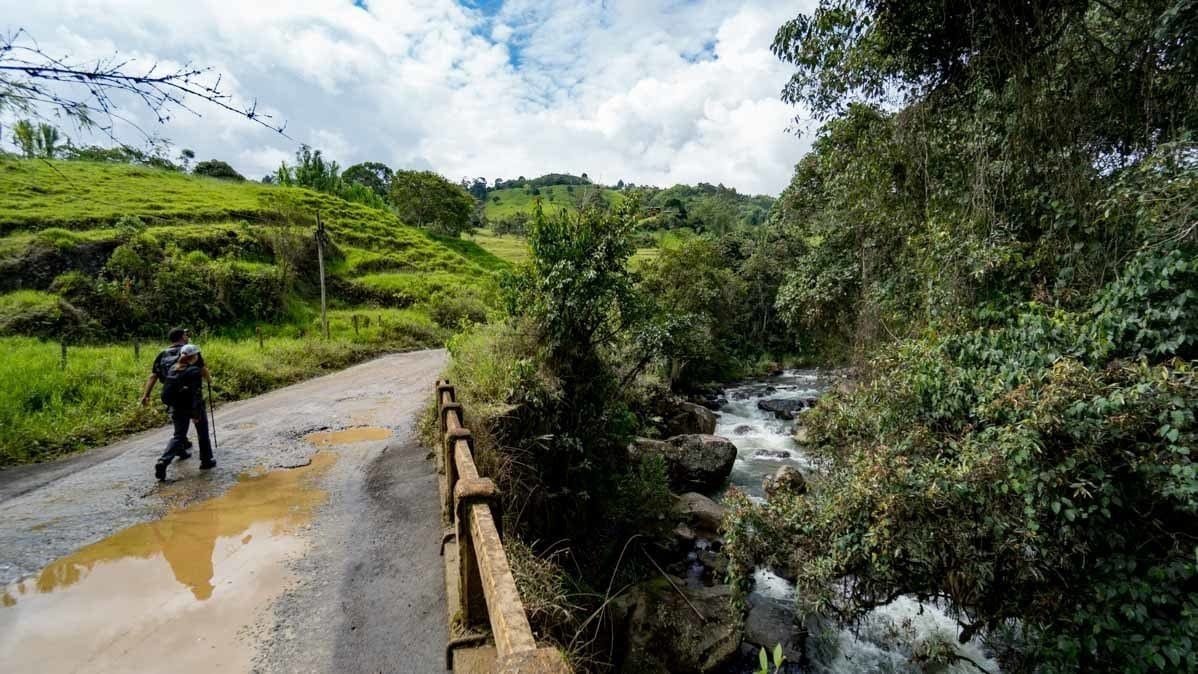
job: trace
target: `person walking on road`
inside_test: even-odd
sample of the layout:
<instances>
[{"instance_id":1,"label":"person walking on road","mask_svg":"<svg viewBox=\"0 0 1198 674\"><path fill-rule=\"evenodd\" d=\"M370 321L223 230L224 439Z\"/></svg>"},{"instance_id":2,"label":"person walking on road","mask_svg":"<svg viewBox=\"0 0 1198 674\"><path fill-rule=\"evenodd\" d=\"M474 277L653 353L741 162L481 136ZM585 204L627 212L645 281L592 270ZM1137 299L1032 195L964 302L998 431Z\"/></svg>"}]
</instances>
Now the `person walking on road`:
<instances>
[{"instance_id":1,"label":"person walking on road","mask_svg":"<svg viewBox=\"0 0 1198 674\"><path fill-rule=\"evenodd\" d=\"M206 371L201 364L200 348L193 344L186 344L181 347L177 361L166 371L163 380L162 400L170 409L174 432L164 452L155 464L155 475L158 480L165 480L166 469L174 458L185 459L191 456L186 450L188 426L194 424L197 434L201 461L200 468L206 470L216 466L209 434L203 390Z\"/></svg>"},{"instance_id":2,"label":"person walking on road","mask_svg":"<svg viewBox=\"0 0 1198 674\"><path fill-rule=\"evenodd\" d=\"M144 406L149 404L151 394L156 384L160 381L165 382L171 369L180 360L182 349L190 343L188 331L181 327L174 327L167 333L171 344L157 355L152 366L152 370L146 382L140 404ZM191 456L187 450L193 445L187 438L187 426L183 424L182 433L179 432L179 425L176 425L176 436L181 436L181 441L177 443L178 450L174 455L183 461ZM194 365L199 368L204 380L211 385L211 377L202 357L197 350ZM200 413L197 425L197 433L200 428L202 422L206 428L206 418ZM165 472L165 466L160 470L156 466L156 474ZM212 468L216 463L212 463L201 468ZM171 414L173 421L176 416L172 408ZM202 436L207 439L206 429Z\"/></svg>"}]
</instances>

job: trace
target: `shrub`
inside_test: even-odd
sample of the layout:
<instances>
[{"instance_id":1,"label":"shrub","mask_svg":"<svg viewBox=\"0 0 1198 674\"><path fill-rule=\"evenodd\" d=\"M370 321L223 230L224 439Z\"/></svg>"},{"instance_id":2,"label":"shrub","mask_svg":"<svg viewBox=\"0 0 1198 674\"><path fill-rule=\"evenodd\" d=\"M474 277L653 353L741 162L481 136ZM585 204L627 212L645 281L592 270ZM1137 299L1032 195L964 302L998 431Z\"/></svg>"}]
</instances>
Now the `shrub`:
<instances>
[{"instance_id":1,"label":"shrub","mask_svg":"<svg viewBox=\"0 0 1198 674\"><path fill-rule=\"evenodd\" d=\"M243 183L246 179L227 163L223 161L213 159L197 163L193 170L194 174L226 180L230 180Z\"/></svg>"}]
</instances>

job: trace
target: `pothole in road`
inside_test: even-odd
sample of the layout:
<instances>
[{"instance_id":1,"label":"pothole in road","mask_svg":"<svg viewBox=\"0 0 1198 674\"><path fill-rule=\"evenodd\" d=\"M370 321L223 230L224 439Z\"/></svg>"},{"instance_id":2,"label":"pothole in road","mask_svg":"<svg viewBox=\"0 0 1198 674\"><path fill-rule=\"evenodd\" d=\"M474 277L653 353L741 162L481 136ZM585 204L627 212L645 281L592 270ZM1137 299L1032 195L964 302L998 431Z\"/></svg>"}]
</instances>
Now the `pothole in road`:
<instances>
[{"instance_id":1,"label":"pothole in road","mask_svg":"<svg viewBox=\"0 0 1198 674\"><path fill-rule=\"evenodd\" d=\"M303 550L304 541L296 535L328 497L316 482L337 461L337 453L317 452L306 467L243 476L223 495L168 512L162 519L133 526L49 564L38 575L0 591L0 661L15 665L14 671L58 671L127 669L132 662L170 662L174 671L246 670L253 651L237 646L236 631L284 589L288 580L284 560ZM220 663L213 662L213 646L218 646Z\"/></svg>"},{"instance_id":2,"label":"pothole in road","mask_svg":"<svg viewBox=\"0 0 1198 674\"><path fill-rule=\"evenodd\" d=\"M310 433L304 436L305 440L319 447L328 447L338 445L384 440L392 436L392 430L385 428L364 426L332 431L320 431Z\"/></svg>"}]
</instances>

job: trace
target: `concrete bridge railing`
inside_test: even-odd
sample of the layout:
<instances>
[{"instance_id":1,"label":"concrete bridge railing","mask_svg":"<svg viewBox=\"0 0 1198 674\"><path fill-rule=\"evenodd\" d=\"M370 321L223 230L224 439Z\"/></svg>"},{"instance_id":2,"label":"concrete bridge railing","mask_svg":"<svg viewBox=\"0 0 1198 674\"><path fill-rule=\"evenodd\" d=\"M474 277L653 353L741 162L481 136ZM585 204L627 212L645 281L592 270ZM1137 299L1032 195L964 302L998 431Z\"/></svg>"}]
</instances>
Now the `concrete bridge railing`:
<instances>
[{"instance_id":1,"label":"concrete bridge railing","mask_svg":"<svg viewBox=\"0 0 1198 674\"><path fill-rule=\"evenodd\" d=\"M442 546L446 569L447 594L450 617L450 641L447 648L447 667L460 674L479 672L500 672L504 674L571 674L558 649L537 646L501 541L499 493L492 480L479 476L473 457L474 442L470 431L465 428L462 407L457 401L454 389L447 381L438 381L436 395L443 439L438 462L443 520L448 524Z\"/></svg>"}]
</instances>

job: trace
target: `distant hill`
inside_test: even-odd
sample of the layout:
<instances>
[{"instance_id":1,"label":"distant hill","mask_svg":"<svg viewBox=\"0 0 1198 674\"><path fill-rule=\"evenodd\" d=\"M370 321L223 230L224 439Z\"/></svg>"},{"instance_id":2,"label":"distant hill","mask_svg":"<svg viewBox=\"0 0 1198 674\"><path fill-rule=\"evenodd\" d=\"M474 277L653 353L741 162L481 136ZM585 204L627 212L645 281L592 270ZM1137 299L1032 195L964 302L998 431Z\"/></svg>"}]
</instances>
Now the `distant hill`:
<instances>
[{"instance_id":1,"label":"distant hill","mask_svg":"<svg viewBox=\"0 0 1198 674\"><path fill-rule=\"evenodd\" d=\"M486 193L485 214L495 230L502 232L519 232L519 225L513 226L513 219L531 214L536 199L540 198L547 212L562 209L572 212L586 199L599 199L610 207L618 206L631 194L639 195L643 212L642 229L655 231L687 227L694 230L721 233L737 226L753 226L764 223L775 200L771 196L742 194L731 188L703 183L662 188L640 186L622 189L592 184L583 177L560 174L549 174L535 178L498 181L499 189L491 189Z\"/></svg>"},{"instance_id":2,"label":"distant hill","mask_svg":"<svg viewBox=\"0 0 1198 674\"><path fill-rule=\"evenodd\" d=\"M614 189L592 185L561 184L546 186L531 186L490 190L486 198L485 212L489 221L512 216L518 213L530 214L538 196L542 201L543 207L547 212L562 209L573 212L584 199L598 198L611 207L621 204L625 195Z\"/></svg>"}]
</instances>

